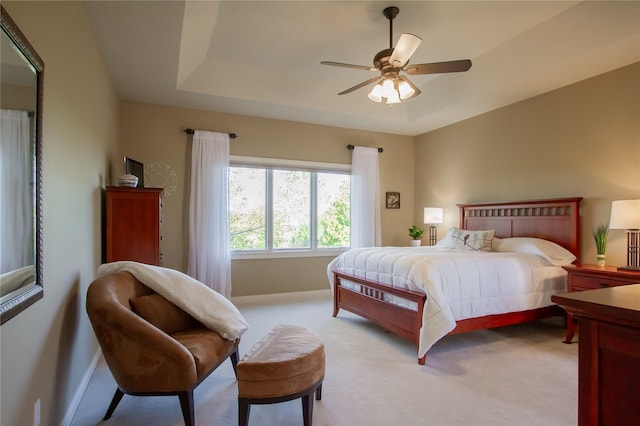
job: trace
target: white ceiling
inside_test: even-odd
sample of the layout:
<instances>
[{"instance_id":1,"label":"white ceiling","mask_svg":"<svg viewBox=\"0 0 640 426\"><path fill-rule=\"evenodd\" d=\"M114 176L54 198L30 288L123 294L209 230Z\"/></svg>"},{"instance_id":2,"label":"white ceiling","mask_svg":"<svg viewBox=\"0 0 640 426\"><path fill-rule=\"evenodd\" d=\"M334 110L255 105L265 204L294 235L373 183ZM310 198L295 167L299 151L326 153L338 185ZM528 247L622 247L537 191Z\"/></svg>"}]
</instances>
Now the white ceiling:
<instances>
[{"instance_id":1,"label":"white ceiling","mask_svg":"<svg viewBox=\"0 0 640 426\"><path fill-rule=\"evenodd\" d=\"M411 1L405 2L339 1L87 1L86 6L118 94L122 99L414 136L639 61L640 61L640 0L623 1ZM409 63L425 63L469 58L474 64L467 73L410 76L411 81L419 87L423 94L391 108L368 100L371 85L341 97L336 94L374 76L376 72L320 65L323 60L370 66L376 53L389 47L389 23L381 11L392 4L401 10L393 24L393 45L402 32L414 33L424 40Z\"/></svg>"}]
</instances>

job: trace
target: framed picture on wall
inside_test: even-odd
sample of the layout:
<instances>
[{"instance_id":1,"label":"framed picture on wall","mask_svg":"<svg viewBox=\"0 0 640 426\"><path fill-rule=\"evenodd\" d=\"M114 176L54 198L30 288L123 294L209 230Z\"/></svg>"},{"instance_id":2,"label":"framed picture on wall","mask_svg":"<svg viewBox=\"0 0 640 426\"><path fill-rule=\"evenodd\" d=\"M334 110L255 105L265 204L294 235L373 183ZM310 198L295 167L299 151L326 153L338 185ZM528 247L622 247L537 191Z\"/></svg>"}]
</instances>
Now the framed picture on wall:
<instances>
[{"instance_id":1,"label":"framed picture on wall","mask_svg":"<svg viewBox=\"0 0 640 426\"><path fill-rule=\"evenodd\" d=\"M386 208L389 209L399 209L400 207L400 193L398 192L386 192Z\"/></svg>"}]
</instances>

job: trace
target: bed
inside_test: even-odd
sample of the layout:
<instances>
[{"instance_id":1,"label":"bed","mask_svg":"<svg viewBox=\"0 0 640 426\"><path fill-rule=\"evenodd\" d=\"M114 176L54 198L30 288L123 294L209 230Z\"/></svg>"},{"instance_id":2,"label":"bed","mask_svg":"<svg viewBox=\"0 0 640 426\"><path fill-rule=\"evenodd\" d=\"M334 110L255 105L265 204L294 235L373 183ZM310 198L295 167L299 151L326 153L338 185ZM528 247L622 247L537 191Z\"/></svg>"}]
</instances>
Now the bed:
<instances>
[{"instance_id":1,"label":"bed","mask_svg":"<svg viewBox=\"0 0 640 426\"><path fill-rule=\"evenodd\" d=\"M448 318L430 314L429 310L434 302L439 303L438 296L412 283L420 281L416 275L425 274L417 266L406 268L412 276L400 277L385 272L384 261L392 268L397 264L414 261L420 252L434 251L433 257L439 257L438 262L446 262L442 248L376 248L352 249L334 259L328 266L328 273L333 295L333 316L336 317L341 309L357 314L414 343L417 347L419 364L424 364L427 350L439 339L438 334L451 334L515 324L565 314L561 308L550 302L550 293L563 291L566 286L566 272L554 262L550 263L538 256L530 255L510 254L504 257L519 257L519 263L537 263L551 273L557 275L545 282L554 282L554 289L547 288L541 303L529 309L527 303L513 303L513 309L506 312L476 316L466 313L462 319L453 317L451 325ZM558 247L573 259L579 258L579 222L581 197L496 203L458 204L460 214L459 229L475 235L480 231L494 230L495 244L520 241L551 242L550 246ZM498 286L503 287L507 284L517 287L522 286L521 281L528 281L528 276L519 272L501 273L502 279ZM483 251L473 252L473 263L479 265L503 257L484 246ZM358 259L364 264L374 266L371 271L365 273L349 263L349 258ZM450 250L452 256L449 260L452 265L457 264L456 250ZM458 280L464 285L465 274L458 272Z\"/></svg>"}]
</instances>

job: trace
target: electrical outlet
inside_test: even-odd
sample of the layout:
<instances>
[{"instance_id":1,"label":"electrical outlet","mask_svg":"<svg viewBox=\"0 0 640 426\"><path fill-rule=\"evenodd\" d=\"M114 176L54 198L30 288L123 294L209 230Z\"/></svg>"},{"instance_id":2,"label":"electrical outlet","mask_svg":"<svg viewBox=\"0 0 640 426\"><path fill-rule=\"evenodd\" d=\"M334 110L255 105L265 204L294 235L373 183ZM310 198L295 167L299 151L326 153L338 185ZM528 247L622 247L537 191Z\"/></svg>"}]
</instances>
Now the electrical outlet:
<instances>
[{"instance_id":1,"label":"electrical outlet","mask_svg":"<svg viewBox=\"0 0 640 426\"><path fill-rule=\"evenodd\" d=\"M40 426L41 402L40 398L39 400L38 398L34 405L34 426Z\"/></svg>"}]
</instances>

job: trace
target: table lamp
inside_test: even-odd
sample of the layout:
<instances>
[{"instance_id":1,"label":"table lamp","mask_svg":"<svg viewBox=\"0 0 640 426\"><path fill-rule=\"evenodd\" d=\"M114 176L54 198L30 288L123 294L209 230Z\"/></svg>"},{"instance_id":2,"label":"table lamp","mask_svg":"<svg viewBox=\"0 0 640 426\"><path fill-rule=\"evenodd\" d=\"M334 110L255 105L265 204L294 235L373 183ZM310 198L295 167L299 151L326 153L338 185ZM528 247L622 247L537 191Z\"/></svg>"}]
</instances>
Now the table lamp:
<instances>
[{"instance_id":1,"label":"table lamp","mask_svg":"<svg viewBox=\"0 0 640 426\"><path fill-rule=\"evenodd\" d=\"M633 200L620 200L612 202L609 229L624 229L627 236L627 266L617 268L620 270L627 270L640 271L640 198Z\"/></svg>"},{"instance_id":2,"label":"table lamp","mask_svg":"<svg viewBox=\"0 0 640 426\"><path fill-rule=\"evenodd\" d=\"M436 244L437 240L437 229L435 225L443 223L443 208L426 207L424 210L424 224L429 224L429 245L431 246Z\"/></svg>"}]
</instances>

